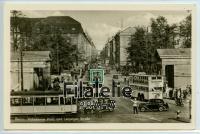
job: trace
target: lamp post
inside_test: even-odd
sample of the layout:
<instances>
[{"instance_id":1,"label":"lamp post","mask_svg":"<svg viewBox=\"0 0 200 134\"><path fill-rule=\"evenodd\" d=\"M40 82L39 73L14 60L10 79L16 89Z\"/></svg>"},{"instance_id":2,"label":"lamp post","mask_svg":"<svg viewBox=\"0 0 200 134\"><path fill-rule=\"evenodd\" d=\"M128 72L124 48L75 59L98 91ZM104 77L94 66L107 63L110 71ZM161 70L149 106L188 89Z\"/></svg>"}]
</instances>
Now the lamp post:
<instances>
[{"instance_id":1,"label":"lamp post","mask_svg":"<svg viewBox=\"0 0 200 134\"><path fill-rule=\"evenodd\" d=\"M25 38L21 37L20 48L20 58L21 72L21 91L25 90L24 89L24 86L23 79L24 81L23 76L23 49L24 43L24 39Z\"/></svg>"},{"instance_id":2,"label":"lamp post","mask_svg":"<svg viewBox=\"0 0 200 134\"><path fill-rule=\"evenodd\" d=\"M59 50L58 42L56 42L56 57L57 61L56 59L57 63L56 62L57 66L57 70L58 76L60 74L59 65L59 52L58 48Z\"/></svg>"},{"instance_id":3,"label":"lamp post","mask_svg":"<svg viewBox=\"0 0 200 134\"><path fill-rule=\"evenodd\" d=\"M24 51L20 50L20 56L21 70L21 91L25 90L24 89L23 82L23 52Z\"/></svg>"},{"instance_id":4,"label":"lamp post","mask_svg":"<svg viewBox=\"0 0 200 134\"><path fill-rule=\"evenodd\" d=\"M53 29L54 27L53 31L54 29L53 37L54 35L54 40L56 44L56 67L57 73L59 76L60 72L59 58L59 37L61 33L60 29L58 28L60 27L54 26Z\"/></svg>"}]
</instances>

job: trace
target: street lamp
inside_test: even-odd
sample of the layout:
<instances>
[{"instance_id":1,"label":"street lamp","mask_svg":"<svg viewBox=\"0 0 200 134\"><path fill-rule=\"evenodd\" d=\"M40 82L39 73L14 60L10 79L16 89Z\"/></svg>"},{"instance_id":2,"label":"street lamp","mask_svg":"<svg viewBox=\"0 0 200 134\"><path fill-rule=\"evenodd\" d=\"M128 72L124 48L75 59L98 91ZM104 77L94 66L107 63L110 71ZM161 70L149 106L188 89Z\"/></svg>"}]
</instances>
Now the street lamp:
<instances>
[{"instance_id":1,"label":"street lamp","mask_svg":"<svg viewBox=\"0 0 200 134\"><path fill-rule=\"evenodd\" d=\"M21 91L25 90L24 89L23 76L23 49L24 43L24 39L25 38L21 37L20 44L20 58L21 72Z\"/></svg>"}]
</instances>

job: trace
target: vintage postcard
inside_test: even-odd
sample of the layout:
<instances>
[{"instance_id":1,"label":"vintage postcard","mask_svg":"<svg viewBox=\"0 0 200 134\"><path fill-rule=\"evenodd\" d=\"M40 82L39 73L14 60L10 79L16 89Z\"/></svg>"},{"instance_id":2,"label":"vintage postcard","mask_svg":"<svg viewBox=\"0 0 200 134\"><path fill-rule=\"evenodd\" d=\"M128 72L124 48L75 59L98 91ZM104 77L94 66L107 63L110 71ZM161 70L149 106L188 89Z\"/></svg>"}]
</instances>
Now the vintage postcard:
<instances>
[{"instance_id":1,"label":"vintage postcard","mask_svg":"<svg viewBox=\"0 0 200 134\"><path fill-rule=\"evenodd\" d=\"M5 3L4 23L5 27L4 35L4 78L5 82L4 95L4 115L5 129L24 130L150 130L160 129L164 130L169 129L194 129L195 123L195 69L195 22L196 16L195 5L147 5L125 4L69 4L65 3L47 4L23 4Z\"/></svg>"}]
</instances>

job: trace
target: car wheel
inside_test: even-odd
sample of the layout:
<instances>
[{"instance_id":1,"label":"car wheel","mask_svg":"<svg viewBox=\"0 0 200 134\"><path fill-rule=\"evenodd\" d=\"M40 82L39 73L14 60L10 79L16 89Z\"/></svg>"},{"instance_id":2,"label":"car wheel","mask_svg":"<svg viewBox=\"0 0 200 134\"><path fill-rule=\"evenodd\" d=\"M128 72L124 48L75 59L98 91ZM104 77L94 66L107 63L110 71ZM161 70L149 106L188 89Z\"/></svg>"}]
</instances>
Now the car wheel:
<instances>
[{"instance_id":1,"label":"car wheel","mask_svg":"<svg viewBox=\"0 0 200 134\"><path fill-rule=\"evenodd\" d=\"M159 107L159 111L163 111L164 110L163 107Z\"/></svg>"},{"instance_id":2,"label":"car wheel","mask_svg":"<svg viewBox=\"0 0 200 134\"><path fill-rule=\"evenodd\" d=\"M145 110L144 106L143 108L142 106L140 109L141 112L144 112Z\"/></svg>"}]
</instances>

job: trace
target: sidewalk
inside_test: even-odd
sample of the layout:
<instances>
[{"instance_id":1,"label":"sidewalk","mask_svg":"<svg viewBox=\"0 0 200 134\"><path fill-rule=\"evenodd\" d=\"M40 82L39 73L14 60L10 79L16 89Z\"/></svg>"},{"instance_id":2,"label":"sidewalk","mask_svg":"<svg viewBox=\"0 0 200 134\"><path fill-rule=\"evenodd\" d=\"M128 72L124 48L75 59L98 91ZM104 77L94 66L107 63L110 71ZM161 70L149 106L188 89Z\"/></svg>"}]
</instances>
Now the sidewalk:
<instances>
[{"instance_id":1,"label":"sidewalk","mask_svg":"<svg viewBox=\"0 0 200 134\"><path fill-rule=\"evenodd\" d=\"M179 121L185 123L190 123L192 121L188 118L184 117L180 117L180 119L174 118L173 120Z\"/></svg>"},{"instance_id":2,"label":"sidewalk","mask_svg":"<svg viewBox=\"0 0 200 134\"><path fill-rule=\"evenodd\" d=\"M168 98L164 99L163 99L166 103L175 105L175 100L167 99Z\"/></svg>"},{"instance_id":3,"label":"sidewalk","mask_svg":"<svg viewBox=\"0 0 200 134\"><path fill-rule=\"evenodd\" d=\"M174 118L171 118L171 119L182 122L188 123L190 122L189 115L190 114L189 111L189 102L185 101L184 102L184 106L177 106L174 100L168 99L164 99L165 102L169 104L169 109L174 112ZM180 118L178 119L176 118L177 114L175 113L179 110L181 112L180 114Z\"/></svg>"}]
</instances>

